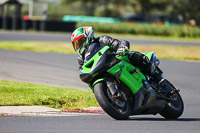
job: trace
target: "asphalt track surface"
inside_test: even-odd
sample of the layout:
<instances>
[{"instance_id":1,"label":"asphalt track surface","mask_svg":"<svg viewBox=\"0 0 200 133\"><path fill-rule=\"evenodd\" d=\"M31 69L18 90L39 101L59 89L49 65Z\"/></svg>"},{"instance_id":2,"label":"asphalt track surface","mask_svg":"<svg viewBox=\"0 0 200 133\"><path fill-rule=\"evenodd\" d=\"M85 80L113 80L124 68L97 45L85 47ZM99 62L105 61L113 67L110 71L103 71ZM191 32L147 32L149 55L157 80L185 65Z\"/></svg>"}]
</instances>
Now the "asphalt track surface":
<instances>
[{"instance_id":1,"label":"asphalt track surface","mask_svg":"<svg viewBox=\"0 0 200 133\"><path fill-rule=\"evenodd\" d=\"M26 82L43 84L56 86L74 88L83 89L87 89L88 87L87 85L82 82L79 78L79 74L77 58L76 55L70 54L63 54L45 53L41 53L16 51L4 50L0 50L0 64L1 62L0 69L0 79L10 80L15 81L21 81Z\"/></svg>"},{"instance_id":2,"label":"asphalt track surface","mask_svg":"<svg viewBox=\"0 0 200 133\"><path fill-rule=\"evenodd\" d=\"M57 41L64 42L70 42L71 40L71 33L43 33L25 32L10 32L2 31L4 32L0 32L0 41L48 41L53 42ZM154 44L155 45L173 45L190 46L200 46L200 42L198 41L184 41L180 39L178 40L160 39L160 40L156 38L150 38L140 37L134 36L136 37L124 36L111 36L120 40L127 40L132 44L150 45Z\"/></svg>"},{"instance_id":3,"label":"asphalt track surface","mask_svg":"<svg viewBox=\"0 0 200 133\"><path fill-rule=\"evenodd\" d=\"M91 132L100 133L104 132L109 133L134 132L163 133L172 133L176 132L180 133L199 133L200 129L200 70L200 63L171 60L161 60L161 68L164 72L165 77L171 81L180 90L185 106L184 114L177 120L172 121L163 119L160 115L134 116L125 121L116 121L105 114L70 116L61 116L51 117L53 116L45 117L22 117L12 116L8 117L2 116L0 118L0 133L53 133L57 132L62 133L78 132L82 133ZM80 89L89 90L86 84L82 83L79 79L78 64L77 65L76 55L68 54L44 53L24 52L5 50L0 50L0 80L4 79L7 80L36 83L69 87Z\"/></svg>"}]
</instances>

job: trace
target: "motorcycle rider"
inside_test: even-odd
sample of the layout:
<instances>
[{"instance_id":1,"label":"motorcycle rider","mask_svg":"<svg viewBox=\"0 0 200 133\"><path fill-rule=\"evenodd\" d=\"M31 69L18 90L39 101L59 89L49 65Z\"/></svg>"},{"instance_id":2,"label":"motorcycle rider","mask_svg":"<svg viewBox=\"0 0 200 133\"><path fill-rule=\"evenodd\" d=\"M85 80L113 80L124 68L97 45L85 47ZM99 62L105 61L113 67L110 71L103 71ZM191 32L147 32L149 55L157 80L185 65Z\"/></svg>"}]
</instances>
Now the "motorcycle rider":
<instances>
[{"instance_id":1,"label":"motorcycle rider","mask_svg":"<svg viewBox=\"0 0 200 133\"><path fill-rule=\"evenodd\" d=\"M78 62L80 66L79 68L81 69L81 67L84 63L84 60L88 49L93 43L97 43L101 45L106 46L106 45L110 47L112 51L113 51L120 55L125 55L127 54L133 66L140 68L143 73L146 74L151 75L158 84L159 85L161 85L163 83L164 79L162 75L156 73L154 64L151 63L147 57L143 54L136 51L129 51L130 45L130 43L129 42L125 40L121 41L117 39L115 39L109 36L103 35L105 36L94 37L94 32L91 26L85 26L84 27L80 27L75 30L72 34L71 39L74 50L78 53Z\"/></svg>"}]
</instances>

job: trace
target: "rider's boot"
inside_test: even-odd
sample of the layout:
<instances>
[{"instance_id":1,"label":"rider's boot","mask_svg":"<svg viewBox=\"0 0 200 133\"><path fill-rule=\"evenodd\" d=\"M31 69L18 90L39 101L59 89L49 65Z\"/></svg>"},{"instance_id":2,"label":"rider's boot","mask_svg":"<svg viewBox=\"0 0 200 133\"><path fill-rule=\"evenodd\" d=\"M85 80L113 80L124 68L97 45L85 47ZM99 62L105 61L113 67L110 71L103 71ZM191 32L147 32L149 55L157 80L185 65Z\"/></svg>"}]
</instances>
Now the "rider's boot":
<instances>
[{"instance_id":1,"label":"rider's boot","mask_svg":"<svg viewBox=\"0 0 200 133\"><path fill-rule=\"evenodd\" d=\"M159 86L161 87L165 85L165 82L166 80L163 75L157 72L156 73L156 69L152 74L151 72L151 75L155 81L158 85Z\"/></svg>"}]
</instances>

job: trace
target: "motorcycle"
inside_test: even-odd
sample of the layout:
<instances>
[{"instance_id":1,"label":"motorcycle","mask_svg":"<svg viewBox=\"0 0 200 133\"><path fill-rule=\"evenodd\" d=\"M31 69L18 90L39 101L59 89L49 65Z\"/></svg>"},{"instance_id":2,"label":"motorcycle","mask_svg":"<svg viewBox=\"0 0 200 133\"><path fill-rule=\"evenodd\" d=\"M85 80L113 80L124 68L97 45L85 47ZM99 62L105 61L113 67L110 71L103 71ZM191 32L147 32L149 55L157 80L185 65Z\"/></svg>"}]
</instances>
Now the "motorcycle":
<instances>
[{"instance_id":1,"label":"motorcycle","mask_svg":"<svg viewBox=\"0 0 200 133\"><path fill-rule=\"evenodd\" d=\"M125 120L129 118L129 116L134 115L151 114L155 115L159 113L162 116L167 119L175 119L179 118L182 114L184 109L184 104L180 94L178 90L166 79L162 86L155 82L155 79L150 75L146 75L142 73L140 69L132 65L127 55L125 56L121 56L111 51L109 46L102 46L97 43L93 43L90 47L85 55L84 65L80 71L80 79L84 82L88 84L91 89L94 93L97 101L102 108L108 115L117 120ZM157 73L164 74L158 66L160 62L153 51L148 53L144 53L155 67Z\"/></svg>"}]
</instances>

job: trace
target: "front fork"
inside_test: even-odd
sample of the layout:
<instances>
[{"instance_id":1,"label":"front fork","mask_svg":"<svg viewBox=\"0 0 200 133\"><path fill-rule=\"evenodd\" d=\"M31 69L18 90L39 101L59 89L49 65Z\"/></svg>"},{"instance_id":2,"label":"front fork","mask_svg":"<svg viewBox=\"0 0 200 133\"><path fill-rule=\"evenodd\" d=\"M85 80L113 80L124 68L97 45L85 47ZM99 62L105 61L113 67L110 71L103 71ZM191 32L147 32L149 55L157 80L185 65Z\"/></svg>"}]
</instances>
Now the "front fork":
<instances>
[{"instance_id":1,"label":"front fork","mask_svg":"<svg viewBox=\"0 0 200 133\"><path fill-rule=\"evenodd\" d=\"M119 91L117 83L112 79L107 79L101 78L103 79L99 79L92 84L89 84L89 88L90 86L91 90L94 90L94 87L93 86L97 83L103 81L105 82L110 91L112 95L112 96L118 94L119 94L120 91Z\"/></svg>"},{"instance_id":2,"label":"front fork","mask_svg":"<svg viewBox=\"0 0 200 133\"><path fill-rule=\"evenodd\" d=\"M106 79L105 81L107 86L109 89L113 97L114 96L120 97L121 96L120 92L118 88L118 86L113 79Z\"/></svg>"}]
</instances>

